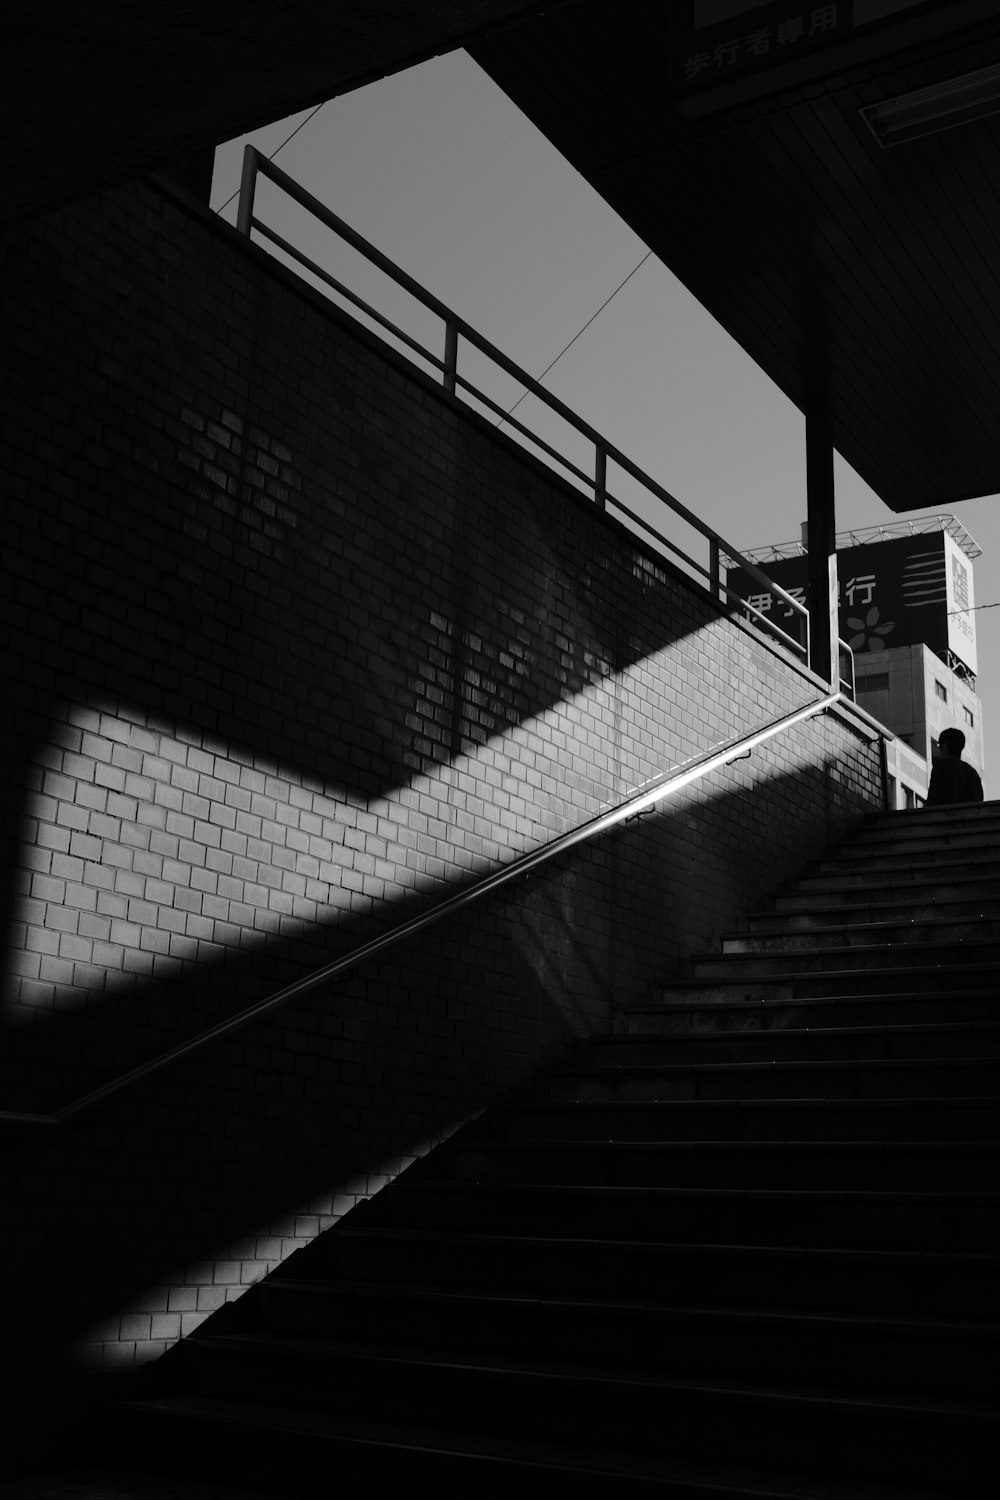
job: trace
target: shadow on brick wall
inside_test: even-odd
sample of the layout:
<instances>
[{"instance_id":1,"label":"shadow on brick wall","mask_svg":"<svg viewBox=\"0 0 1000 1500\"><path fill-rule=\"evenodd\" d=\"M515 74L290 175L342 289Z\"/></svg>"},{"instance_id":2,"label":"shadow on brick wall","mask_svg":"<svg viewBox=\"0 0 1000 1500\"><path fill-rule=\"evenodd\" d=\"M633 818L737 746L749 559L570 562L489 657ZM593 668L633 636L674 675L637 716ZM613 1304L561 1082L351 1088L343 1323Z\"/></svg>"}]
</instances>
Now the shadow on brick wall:
<instances>
[{"instance_id":1,"label":"shadow on brick wall","mask_svg":"<svg viewBox=\"0 0 1000 1500\"><path fill-rule=\"evenodd\" d=\"M297 1003L156 1076L56 1137L25 1133L6 1155L16 1193L6 1204L10 1245L3 1314L10 1347L52 1372L66 1363L72 1343L84 1336L162 1346L308 1239L440 1137L515 1086L544 1058L558 1056L595 1021L597 995L610 1013L620 968L645 969L649 987L677 972L691 939L731 911L734 919L801 864L845 818L840 784L822 763L795 776L759 777L756 784L672 809L565 858L512 895L495 895L454 921L420 935L343 983ZM760 798L774 834L771 851L755 851L745 837L747 796ZM155 986L132 1003L157 1009L170 1006L169 989Z\"/></svg>"},{"instance_id":2,"label":"shadow on brick wall","mask_svg":"<svg viewBox=\"0 0 1000 1500\"><path fill-rule=\"evenodd\" d=\"M70 714L75 705L141 706L143 724L365 808L375 798L415 798L414 778L449 774L466 755L483 832L439 835L437 893L454 889L462 853L496 864L505 849L535 845L706 745L801 704L816 688L725 619L716 606L560 481L222 228L142 183L19 228L0 242L10 298L4 417L16 440L7 474L4 699L9 724L2 897L28 900L46 859L39 829L71 828L86 842L59 852L107 871L115 836L82 789L103 784ZM755 761L756 791L742 766L696 794L415 941L332 991L303 1000L154 1079L54 1140L29 1134L8 1145L9 1332L41 1364L88 1329L123 1358L177 1335L173 1320L198 1317L357 1197L585 1030L607 1026L616 996L642 994L866 804L864 754L846 731L812 725L796 741L803 770L775 750ZM377 922L347 906L333 926L311 917L249 949L238 932L221 962L193 960L177 977L142 976L113 992L95 962L82 1007L57 1008L46 990L29 1025L4 1031L6 1105L47 1110L178 1042L365 939ZM20 923L61 935L64 903L57 884ZM397 882L376 908L378 930L413 910L415 884ZM514 763L539 779L530 798L504 785ZM831 754L858 767L838 781L825 765ZM29 980L27 932L11 936Z\"/></svg>"}]
</instances>

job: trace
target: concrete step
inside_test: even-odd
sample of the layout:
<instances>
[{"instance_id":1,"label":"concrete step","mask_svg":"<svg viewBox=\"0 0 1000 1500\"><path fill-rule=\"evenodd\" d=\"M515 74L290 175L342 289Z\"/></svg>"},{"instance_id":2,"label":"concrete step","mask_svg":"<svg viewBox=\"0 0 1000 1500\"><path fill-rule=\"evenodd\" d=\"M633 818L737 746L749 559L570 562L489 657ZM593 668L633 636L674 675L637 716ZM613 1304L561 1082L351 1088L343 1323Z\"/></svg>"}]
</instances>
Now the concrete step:
<instances>
[{"instance_id":1,"label":"concrete step","mask_svg":"<svg viewBox=\"0 0 1000 1500\"><path fill-rule=\"evenodd\" d=\"M671 1063L609 1062L551 1069L536 1089L540 1101L568 1104L701 1100L874 1099L1000 1097L1000 1057L889 1059L855 1057L839 1060L808 1057L781 1061L740 1057L731 1061ZM766 1051L771 1033L759 1037Z\"/></svg>"},{"instance_id":2,"label":"concrete step","mask_svg":"<svg viewBox=\"0 0 1000 1500\"><path fill-rule=\"evenodd\" d=\"M761 954L818 950L823 951L835 947L866 948L885 945L936 944L942 948L992 941L1000 948L1000 906L998 902L998 915L993 919L977 913L964 919L954 915L911 916L879 921L862 921L852 912L850 919L816 924L772 918L771 925L758 924L745 931L723 934L721 944L723 954Z\"/></svg>"},{"instance_id":3,"label":"concrete step","mask_svg":"<svg viewBox=\"0 0 1000 1500\"><path fill-rule=\"evenodd\" d=\"M549 1500L560 1492L587 1500L603 1500L610 1495L662 1496L671 1500L817 1500L813 1472L764 1465L726 1464L715 1457L675 1460L667 1454L561 1442L449 1428L443 1415L435 1424L407 1422L404 1414L375 1418L232 1401L220 1397L165 1395L115 1408L104 1450L114 1449L121 1465L123 1450L146 1462L155 1453L155 1495L163 1500L164 1476L176 1474L185 1486L194 1472L217 1484L219 1495L231 1496L234 1481L250 1483L253 1493L278 1494L286 1500L309 1500L328 1489L331 1472L353 1492L398 1493L422 1489L446 1495L474 1495L477 1500L508 1500L513 1490L523 1500ZM913 1486L865 1481L863 1495L850 1477L824 1481L823 1500L914 1500ZM922 1500L955 1500L953 1487L946 1492L921 1490Z\"/></svg>"},{"instance_id":4,"label":"concrete step","mask_svg":"<svg viewBox=\"0 0 1000 1500\"><path fill-rule=\"evenodd\" d=\"M950 809L923 809L914 814L895 817L878 815L862 823L846 842L853 844L865 844L882 842L894 845L932 837L945 844L956 836L963 836L970 832L989 834L1000 832L1000 803L993 802L977 805L967 805Z\"/></svg>"},{"instance_id":5,"label":"concrete step","mask_svg":"<svg viewBox=\"0 0 1000 1500\"><path fill-rule=\"evenodd\" d=\"M794 1142L797 1147L809 1142L924 1142L973 1141L997 1142L1000 1163L1000 1098L779 1098L767 1097L531 1104L505 1109L488 1117L491 1141L550 1144L562 1141L665 1143L702 1142Z\"/></svg>"},{"instance_id":6,"label":"concrete step","mask_svg":"<svg viewBox=\"0 0 1000 1500\"><path fill-rule=\"evenodd\" d=\"M987 893L942 895L939 887L919 886L920 895L908 889L901 899L895 890L883 893L881 899L848 900L843 892L823 896L811 893L778 898L771 909L749 915L746 920L750 932L775 928L805 928L891 921L898 918L906 921L973 920L981 918L991 921L1000 920L1000 881L988 887Z\"/></svg>"},{"instance_id":7,"label":"concrete step","mask_svg":"<svg viewBox=\"0 0 1000 1500\"><path fill-rule=\"evenodd\" d=\"M607 1069L624 1072L633 1067L689 1067L693 1065L728 1063L736 1064L840 1061L862 1065L885 1060L929 1060L936 1069L938 1059L959 1060L970 1056L982 1060L1000 1057L1000 1020L989 1023L848 1026L738 1027L728 1030L673 1031L667 1036L622 1035L590 1037L577 1051L580 1069ZM553 1077L574 1071L569 1064L565 1069L555 1069Z\"/></svg>"},{"instance_id":8,"label":"concrete step","mask_svg":"<svg viewBox=\"0 0 1000 1500\"><path fill-rule=\"evenodd\" d=\"M928 980L945 972L961 974L964 969L975 967L1000 976L1000 941L970 938L954 942L879 943L835 946L829 944L807 949L762 954L744 953L699 954L692 957L691 966L693 976L698 979L734 977L749 981L789 975L821 975L829 982L841 982L846 974L870 975L874 970L897 974L916 969Z\"/></svg>"},{"instance_id":9,"label":"concrete step","mask_svg":"<svg viewBox=\"0 0 1000 1500\"><path fill-rule=\"evenodd\" d=\"M926 857L917 862L888 861L885 869L873 869L870 862L858 861L852 864L847 858L840 861L816 861L805 869L787 888L789 893L807 894L812 891L827 892L865 890L902 895L913 886L930 885L945 893L968 881L981 882L994 889L1000 877L1000 861L991 859L987 861L964 858L945 861Z\"/></svg>"},{"instance_id":10,"label":"concrete step","mask_svg":"<svg viewBox=\"0 0 1000 1500\"><path fill-rule=\"evenodd\" d=\"M665 1187L828 1188L878 1190L988 1191L998 1180L1000 1145L979 1140L918 1141L821 1139L798 1142L785 1139L718 1139L708 1135L703 1139L684 1139L671 1142L570 1137L556 1141L486 1141L453 1147L441 1169L459 1182L493 1181L602 1186Z\"/></svg>"},{"instance_id":11,"label":"concrete step","mask_svg":"<svg viewBox=\"0 0 1000 1500\"><path fill-rule=\"evenodd\" d=\"M644 1300L527 1295L388 1283L279 1280L264 1284L254 1302L258 1337L433 1349L436 1354L526 1360L542 1356L548 1364L598 1366L601 1371L675 1373L781 1380L793 1366L800 1384L852 1385L863 1360L866 1382L901 1392L964 1395L983 1399L996 1394L1000 1383L1000 1324L965 1319L777 1309L759 1304L751 1310L728 1306Z\"/></svg>"},{"instance_id":12,"label":"concrete step","mask_svg":"<svg viewBox=\"0 0 1000 1500\"><path fill-rule=\"evenodd\" d=\"M717 1455L721 1432L730 1451L750 1463L771 1463L777 1451L788 1465L807 1464L821 1447L824 1472L952 1485L956 1494L988 1472L1000 1433L998 1414L988 1401L859 1389L857 1375L865 1361L857 1354L849 1389L717 1376L609 1370L600 1366L456 1354L437 1356L389 1346L377 1350L345 1341L220 1336L190 1340L185 1350L195 1393L362 1417L403 1410L411 1421L439 1423L445 1412L451 1424L480 1433L517 1432L520 1436L693 1457Z\"/></svg>"},{"instance_id":13,"label":"concrete step","mask_svg":"<svg viewBox=\"0 0 1000 1500\"><path fill-rule=\"evenodd\" d=\"M808 1245L701 1243L522 1234L374 1227L338 1233L323 1264L326 1275L344 1280L549 1296L676 1300L679 1288L695 1304L748 1308L764 1306L875 1314L1000 1320L1000 1254L842 1249Z\"/></svg>"},{"instance_id":14,"label":"concrete step","mask_svg":"<svg viewBox=\"0 0 1000 1500\"><path fill-rule=\"evenodd\" d=\"M954 971L947 976L957 982L954 993L940 990L940 974L922 976L912 970L884 971L878 975L882 990L871 990L872 975L858 970L852 990L843 983L844 976L793 976L781 981L751 983L742 978L679 982L665 988L660 1004L631 1007L621 1013L626 1034L647 1036L688 1031L702 1033L744 1029L778 1031L786 1028L942 1024L942 1018L961 1024L990 1024L997 1018L1000 1001L1000 983L992 968L978 972Z\"/></svg>"},{"instance_id":15,"label":"concrete step","mask_svg":"<svg viewBox=\"0 0 1000 1500\"><path fill-rule=\"evenodd\" d=\"M820 882L813 882L809 890L792 888L776 897L772 907L748 918L749 923L766 922L772 915L801 912L821 914L830 911L854 913L855 908L876 913L914 909L947 912L953 905L971 909L982 903L993 903L1000 900L1000 878L959 877L953 873L945 886L937 873L921 881L858 881L844 887L832 881L826 890Z\"/></svg>"},{"instance_id":16,"label":"concrete step","mask_svg":"<svg viewBox=\"0 0 1000 1500\"><path fill-rule=\"evenodd\" d=\"M324 1256L335 1253L340 1235L384 1228L416 1233L464 1232L599 1239L610 1244L621 1240L670 1241L688 1244L807 1245L826 1250L904 1250L916 1253L951 1252L1000 1253L1000 1192L886 1188L865 1190L857 1187L751 1187L742 1176L729 1187L629 1185L536 1183L507 1180L461 1180L440 1176L407 1182L408 1173L397 1184L378 1195L315 1248L318 1263L327 1268Z\"/></svg>"},{"instance_id":17,"label":"concrete step","mask_svg":"<svg viewBox=\"0 0 1000 1500\"><path fill-rule=\"evenodd\" d=\"M903 830L883 827L875 827L846 840L836 849L830 851L829 857L837 857L845 852L860 855L875 854L891 854L903 862L915 851L936 847L946 857L973 846L986 848L995 847L1000 843L1000 820L994 820L978 826L970 823L942 828L921 827Z\"/></svg>"},{"instance_id":18,"label":"concrete step","mask_svg":"<svg viewBox=\"0 0 1000 1500\"><path fill-rule=\"evenodd\" d=\"M844 876L873 880L882 876L889 880L922 880L932 878L936 869L945 886L953 875L963 878L973 875L993 879L1000 864L1000 840L988 841L971 837L963 847L952 846L946 850L938 848L932 840L912 846L902 853L875 848L863 851L849 844L836 854L829 855L809 863L797 883L801 887L815 877Z\"/></svg>"}]
</instances>

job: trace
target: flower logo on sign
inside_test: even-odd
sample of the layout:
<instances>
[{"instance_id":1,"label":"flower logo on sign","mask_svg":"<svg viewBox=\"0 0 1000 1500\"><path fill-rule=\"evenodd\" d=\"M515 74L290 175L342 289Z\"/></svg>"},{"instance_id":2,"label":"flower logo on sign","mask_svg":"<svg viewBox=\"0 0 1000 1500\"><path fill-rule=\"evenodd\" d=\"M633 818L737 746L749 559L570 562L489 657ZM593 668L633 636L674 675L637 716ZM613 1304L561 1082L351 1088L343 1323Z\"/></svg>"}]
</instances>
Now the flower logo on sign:
<instances>
[{"instance_id":1,"label":"flower logo on sign","mask_svg":"<svg viewBox=\"0 0 1000 1500\"><path fill-rule=\"evenodd\" d=\"M874 606L867 611L863 620L856 617L848 617L847 622L848 629L857 633L850 637L848 644L852 650L868 649L873 650L881 649L885 644L884 637L888 636L895 628L895 621L880 622L880 610Z\"/></svg>"}]
</instances>

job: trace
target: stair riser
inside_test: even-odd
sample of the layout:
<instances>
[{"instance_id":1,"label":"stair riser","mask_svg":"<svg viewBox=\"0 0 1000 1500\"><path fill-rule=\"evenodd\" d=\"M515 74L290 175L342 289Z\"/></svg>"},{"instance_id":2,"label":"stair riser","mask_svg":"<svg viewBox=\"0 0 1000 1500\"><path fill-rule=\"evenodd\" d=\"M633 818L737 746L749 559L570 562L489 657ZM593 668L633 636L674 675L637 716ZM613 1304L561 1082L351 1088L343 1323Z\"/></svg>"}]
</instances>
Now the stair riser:
<instances>
[{"instance_id":1,"label":"stair riser","mask_svg":"<svg viewBox=\"0 0 1000 1500\"><path fill-rule=\"evenodd\" d=\"M782 1380L792 1368L802 1381L850 1383L863 1368L867 1379L899 1392L934 1394L946 1389L986 1399L997 1390L998 1339L954 1332L942 1337L932 1323L910 1330L831 1320L760 1319L759 1315L704 1316L697 1311L668 1314L655 1309L467 1297L458 1300L401 1294L394 1297L359 1294L319 1297L292 1288L270 1292L262 1307L262 1332L302 1338L334 1339L433 1348L437 1354L473 1354L487 1364L492 1358L543 1359L546 1364L586 1361L606 1369L670 1375L678 1372Z\"/></svg>"},{"instance_id":2,"label":"stair riser","mask_svg":"<svg viewBox=\"0 0 1000 1500\"><path fill-rule=\"evenodd\" d=\"M445 1432L440 1449L435 1447L436 1433L421 1447L407 1441L379 1443L347 1431L339 1422L331 1433L288 1433L251 1420L236 1426L227 1419L216 1423L214 1407L207 1406L204 1420L169 1411L150 1420L136 1420L134 1409L117 1418L112 1439L117 1471L145 1472L153 1452L160 1496L165 1475L177 1475L177 1488L164 1494L188 1496L192 1473L212 1496L243 1500L241 1485L254 1496L267 1495L285 1500L312 1500L331 1491L330 1475L336 1475L337 1495L399 1495L421 1492L443 1496L474 1496L476 1500L508 1500L515 1489L519 1500L552 1500L554 1485L568 1484L574 1500L607 1500L610 1488L616 1497L656 1497L660 1500L742 1500L759 1500L759 1493L669 1479L652 1481L641 1474L586 1472L571 1465L554 1472L550 1462L511 1461L497 1442L500 1457L454 1450ZM94 1447L93 1469L105 1468L109 1442Z\"/></svg>"},{"instance_id":3,"label":"stair riser","mask_svg":"<svg viewBox=\"0 0 1000 1500\"><path fill-rule=\"evenodd\" d=\"M937 876L940 885L948 885L949 880L996 880L1000 869L1000 853L995 849L974 849L952 850L948 853L909 849L904 858L876 853L832 855L811 861L794 882L800 891L818 876L852 880L857 885L882 882L899 886L913 882L933 883Z\"/></svg>"},{"instance_id":4,"label":"stair riser","mask_svg":"<svg viewBox=\"0 0 1000 1500\"><path fill-rule=\"evenodd\" d=\"M525 1295L656 1301L738 1309L764 1307L914 1318L922 1316L1000 1320L1000 1267L995 1261L981 1268L922 1262L912 1257L842 1258L817 1250L790 1252L671 1245L499 1237L494 1241L438 1238L430 1240L402 1233L392 1238L373 1234L340 1238L326 1262L327 1273L352 1280Z\"/></svg>"},{"instance_id":5,"label":"stair riser","mask_svg":"<svg viewBox=\"0 0 1000 1500\"><path fill-rule=\"evenodd\" d=\"M737 1063L854 1062L860 1058L866 1064L884 1061L931 1063L938 1059L978 1058L991 1073L1000 1054L1000 1026L978 1028L881 1031L874 1027L860 1031L759 1029L694 1035L675 1034L662 1039L640 1037L595 1039L582 1054L581 1066L612 1069L624 1073L635 1066L673 1068Z\"/></svg>"},{"instance_id":6,"label":"stair riser","mask_svg":"<svg viewBox=\"0 0 1000 1500\"><path fill-rule=\"evenodd\" d=\"M767 933L724 936L721 946L724 954L761 954L809 951L816 948L869 948L875 944L921 944L938 946L976 942L989 938L1000 939L1000 920L975 919L963 922L958 920L945 922L932 916L928 922L916 920L879 925L873 932L862 924L852 927L818 925L810 928L789 926L782 931L774 931L780 924L774 921Z\"/></svg>"},{"instance_id":7,"label":"stair riser","mask_svg":"<svg viewBox=\"0 0 1000 1500\"><path fill-rule=\"evenodd\" d=\"M997 1138L1000 1105L991 1101L981 1105L964 1101L875 1103L849 1100L829 1103L825 1100L814 1103L703 1101L602 1106L585 1104L508 1110L492 1118L491 1139L502 1141L547 1143L560 1141L689 1142L710 1141L839 1142L923 1142L992 1140ZM995 1159L1000 1169L1000 1151Z\"/></svg>"},{"instance_id":8,"label":"stair riser","mask_svg":"<svg viewBox=\"0 0 1000 1500\"><path fill-rule=\"evenodd\" d=\"M759 1071L738 1067L728 1073L687 1071L637 1074L622 1067L615 1074L559 1076L550 1079L545 1090L549 1103L622 1103L823 1098L828 1099L877 1099L930 1098L953 1099L1000 1094L1000 1058L992 1067L984 1063L958 1068L936 1070L930 1061L923 1067L847 1066L842 1072L823 1066L797 1067L789 1063L761 1067Z\"/></svg>"},{"instance_id":9,"label":"stair riser","mask_svg":"<svg viewBox=\"0 0 1000 1500\"><path fill-rule=\"evenodd\" d=\"M968 943L964 946L949 946L935 942L922 944L852 946L828 952L812 951L767 954L759 957L746 954L700 958L692 964L694 978L728 978L753 982L784 975L822 975L827 983L835 982L839 974L858 975L858 982L863 982L864 975L884 970L899 972L912 968L921 971L942 967L961 969L965 964L1000 970L1000 945ZM932 972L923 975L929 982L935 978ZM903 983L909 982L904 973Z\"/></svg>"},{"instance_id":10,"label":"stair riser","mask_svg":"<svg viewBox=\"0 0 1000 1500\"><path fill-rule=\"evenodd\" d=\"M889 1189L884 1196L861 1197L842 1193L734 1192L731 1197L695 1192L660 1197L646 1192L560 1192L482 1185L463 1193L448 1185L379 1196L366 1219L374 1227L405 1227L419 1230L584 1237L609 1241L650 1239L697 1244L809 1245L827 1248L874 1248L887 1250L1000 1252L1000 1201L898 1199Z\"/></svg>"},{"instance_id":11,"label":"stair riser","mask_svg":"<svg viewBox=\"0 0 1000 1500\"><path fill-rule=\"evenodd\" d=\"M968 838L1000 840L1000 817L991 809L985 809L970 816L958 814L930 821L902 824L890 819L882 819L854 833L848 842L852 848L866 848L870 846L886 846L904 852L909 845L933 840L945 848Z\"/></svg>"},{"instance_id":12,"label":"stair riser","mask_svg":"<svg viewBox=\"0 0 1000 1500\"><path fill-rule=\"evenodd\" d=\"M838 912L853 914L856 908L891 914L898 909L904 893L918 912L946 907L953 901L961 909L971 909L981 902L996 905L998 884L997 878L962 880L954 878L943 885L940 878L929 878L924 884L910 880L901 891L896 879L887 879L876 889L863 885L847 888L832 882L827 889L818 888L815 879L810 884L810 889L783 894L775 898L773 911L779 915L808 911L829 905L837 908ZM765 920L767 914L757 913L749 919L752 924Z\"/></svg>"},{"instance_id":13,"label":"stair riser","mask_svg":"<svg viewBox=\"0 0 1000 1500\"><path fill-rule=\"evenodd\" d=\"M251 1359L244 1350L228 1358L201 1350L193 1374L197 1390L308 1408L362 1414L401 1410L413 1421L439 1422L446 1412L450 1421L493 1432L515 1431L548 1439L717 1457L722 1433L729 1452L749 1462L772 1463L777 1452L785 1464L807 1464L821 1448L826 1470L935 1483L966 1483L982 1473L995 1452L997 1424L969 1418L929 1422L923 1411L852 1404L805 1403L691 1389L664 1390L635 1381L623 1386L600 1380L581 1382L559 1377L521 1376L479 1368L415 1367L342 1359L290 1363L281 1359Z\"/></svg>"},{"instance_id":14,"label":"stair riser","mask_svg":"<svg viewBox=\"0 0 1000 1500\"><path fill-rule=\"evenodd\" d=\"M557 1144L508 1145L492 1148L457 1148L449 1161L455 1181L517 1181L601 1186L801 1189L813 1187L885 1191L991 1191L997 1181L998 1157L987 1149L972 1145L962 1151L928 1147L912 1151L835 1149L821 1146L789 1149L782 1144L737 1147L725 1142L646 1149L634 1144L611 1146L599 1140L583 1148Z\"/></svg>"},{"instance_id":15,"label":"stair riser","mask_svg":"<svg viewBox=\"0 0 1000 1500\"><path fill-rule=\"evenodd\" d=\"M664 1008L628 1013L626 1020L629 1036L654 1037L692 1031L704 1035L739 1029L757 1033L812 1027L910 1025L941 1023L942 1019L969 1024L995 1021L1000 1001L992 985L978 992L964 991L942 1001L930 984L926 995L903 990L879 996L865 994L853 999L838 994L794 997L759 994L774 987L735 985L692 990L681 986L666 992Z\"/></svg>"},{"instance_id":16,"label":"stair riser","mask_svg":"<svg viewBox=\"0 0 1000 1500\"><path fill-rule=\"evenodd\" d=\"M1000 848L1000 831L994 818L981 824L967 821L963 824L938 825L924 829L895 829L889 824L858 832L841 846L841 852L856 853L861 857L868 850L887 852L902 862L914 851L936 852L945 858L954 851L963 851L970 847L988 849Z\"/></svg>"},{"instance_id":17,"label":"stair riser","mask_svg":"<svg viewBox=\"0 0 1000 1500\"><path fill-rule=\"evenodd\" d=\"M867 851L862 854L852 850L841 855L825 857L811 862L796 882L799 889L804 889L809 881L818 876L848 877L851 881L866 883L885 878L891 885L907 881L933 881L936 870L944 886L953 874L961 878L995 878L1000 865L1000 846L993 844L987 845L970 841L966 846L937 851L932 844L909 847L904 854L878 850Z\"/></svg>"}]
</instances>

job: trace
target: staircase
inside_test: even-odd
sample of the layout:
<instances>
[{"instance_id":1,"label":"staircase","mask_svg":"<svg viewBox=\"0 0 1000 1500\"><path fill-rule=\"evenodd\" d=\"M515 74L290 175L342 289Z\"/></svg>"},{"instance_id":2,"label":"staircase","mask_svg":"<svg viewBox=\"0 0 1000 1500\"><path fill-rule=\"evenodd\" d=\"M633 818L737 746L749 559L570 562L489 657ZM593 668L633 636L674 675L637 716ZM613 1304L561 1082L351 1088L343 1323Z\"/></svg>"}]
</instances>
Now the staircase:
<instances>
[{"instance_id":1,"label":"staircase","mask_svg":"<svg viewBox=\"0 0 1000 1500\"><path fill-rule=\"evenodd\" d=\"M629 1013L623 1034L586 1041L571 1065L550 1070L525 1099L489 1112L177 1348L158 1366L157 1386L133 1409L158 1451L214 1453L231 1484L240 1462L286 1494L313 1493L318 1473L379 1484L427 1480L479 1495L656 1493L672 1497L979 1497L993 1492L1000 1439L1000 1131L1000 804L876 818L713 954L695 960L690 978L665 986L660 1003Z\"/></svg>"}]
</instances>

